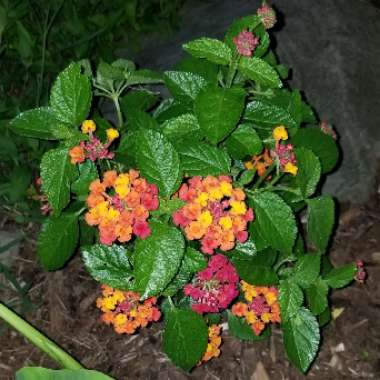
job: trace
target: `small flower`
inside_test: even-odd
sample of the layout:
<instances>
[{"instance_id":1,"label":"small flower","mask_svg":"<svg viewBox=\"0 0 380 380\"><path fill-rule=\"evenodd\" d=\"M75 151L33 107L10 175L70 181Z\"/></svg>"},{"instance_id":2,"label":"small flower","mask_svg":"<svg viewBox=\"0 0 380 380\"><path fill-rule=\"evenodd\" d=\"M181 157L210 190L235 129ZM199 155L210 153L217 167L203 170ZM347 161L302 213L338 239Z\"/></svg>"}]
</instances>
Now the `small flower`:
<instances>
[{"instance_id":1,"label":"small flower","mask_svg":"<svg viewBox=\"0 0 380 380\"><path fill-rule=\"evenodd\" d=\"M283 172L285 173L289 173L293 175L294 176L296 176L298 172L298 167L292 163L290 162L287 162L283 168Z\"/></svg>"},{"instance_id":2,"label":"small flower","mask_svg":"<svg viewBox=\"0 0 380 380\"><path fill-rule=\"evenodd\" d=\"M337 140L337 135L335 131L331 125L326 121L321 121L320 126L319 126L322 132L330 136L335 140Z\"/></svg>"},{"instance_id":3,"label":"small flower","mask_svg":"<svg viewBox=\"0 0 380 380\"><path fill-rule=\"evenodd\" d=\"M220 334L221 336L221 326L215 325L211 325L208 330L208 343L206 351L201 360L198 364L199 365L210 360L214 358L219 357L220 353L220 348L222 341Z\"/></svg>"},{"instance_id":4,"label":"small flower","mask_svg":"<svg viewBox=\"0 0 380 380\"><path fill-rule=\"evenodd\" d=\"M269 151L266 148L263 153L259 155L253 156L250 161L245 162L245 165L246 169L251 170L255 169L257 170L257 174L261 177L265 174L267 170L273 163L273 159L270 155Z\"/></svg>"},{"instance_id":5,"label":"small flower","mask_svg":"<svg viewBox=\"0 0 380 380\"><path fill-rule=\"evenodd\" d=\"M119 133L116 129L112 128L110 128L106 130L106 132L108 140L112 142L113 141L117 138L119 137Z\"/></svg>"},{"instance_id":6,"label":"small flower","mask_svg":"<svg viewBox=\"0 0 380 380\"><path fill-rule=\"evenodd\" d=\"M283 140L287 140L288 138L288 134L286 128L283 126L277 126L273 131L273 136L276 141Z\"/></svg>"},{"instance_id":7,"label":"small flower","mask_svg":"<svg viewBox=\"0 0 380 380\"><path fill-rule=\"evenodd\" d=\"M81 129L82 133L87 134L94 132L96 129L96 125L94 121L92 120L86 120L82 122Z\"/></svg>"},{"instance_id":8,"label":"small flower","mask_svg":"<svg viewBox=\"0 0 380 380\"><path fill-rule=\"evenodd\" d=\"M355 279L358 283L363 284L365 281L367 277L367 272L364 267L364 262L361 260L357 260L356 263L357 273L356 271Z\"/></svg>"},{"instance_id":9,"label":"small flower","mask_svg":"<svg viewBox=\"0 0 380 380\"><path fill-rule=\"evenodd\" d=\"M69 150L69 155L71 159L71 163L74 164L82 163L84 162L86 158L84 149L80 146L76 146Z\"/></svg>"},{"instance_id":10,"label":"small flower","mask_svg":"<svg viewBox=\"0 0 380 380\"><path fill-rule=\"evenodd\" d=\"M251 57L254 51L259 43L259 38L256 37L252 32L246 31L242 31L237 36L233 38L233 42L235 45L239 54L244 56Z\"/></svg>"},{"instance_id":11,"label":"small flower","mask_svg":"<svg viewBox=\"0 0 380 380\"><path fill-rule=\"evenodd\" d=\"M257 11L257 13L261 20L265 28L265 29L269 29L273 27L275 24L277 20L276 18L276 14L274 10L266 4L264 3Z\"/></svg>"}]
</instances>

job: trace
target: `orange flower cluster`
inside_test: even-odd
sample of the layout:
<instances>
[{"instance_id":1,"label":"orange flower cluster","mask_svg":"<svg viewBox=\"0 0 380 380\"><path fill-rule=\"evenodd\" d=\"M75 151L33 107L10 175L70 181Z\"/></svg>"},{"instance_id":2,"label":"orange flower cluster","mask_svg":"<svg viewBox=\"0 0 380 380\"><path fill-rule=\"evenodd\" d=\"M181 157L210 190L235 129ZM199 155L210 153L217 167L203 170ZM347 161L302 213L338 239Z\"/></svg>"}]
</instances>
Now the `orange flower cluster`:
<instances>
[{"instance_id":1,"label":"orange flower cluster","mask_svg":"<svg viewBox=\"0 0 380 380\"><path fill-rule=\"evenodd\" d=\"M139 176L139 172L131 169L128 173L122 173L118 175L116 171L106 171L103 176L103 181L97 180L93 181L90 185L90 193L87 199L87 204L90 210L85 214L85 219L88 224L92 226L99 226L100 241L102 244L111 245L114 241L127 242L131 239L133 234L143 239L149 236L151 231L147 221L149 215L149 211L157 209L159 205L158 196L158 189L156 185L150 184L144 179Z\"/></svg>"},{"instance_id":2,"label":"orange flower cluster","mask_svg":"<svg viewBox=\"0 0 380 380\"><path fill-rule=\"evenodd\" d=\"M241 288L244 294L244 298L248 303L239 302L233 305L232 312L236 317L244 317L247 322L251 327L255 334L258 335L264 330L266 324L273 323L281 323L280 313L280 309L278 301L278 290L273 287L260 287L248 284L244 281L241 281Z\"/></svg>"},{"instance_id":3,"label":"orange flower cluster","mask_svg":"<svg viewBox=\"0 0 380 380\"><path fill-rule=\"evenodd\" d=\"M207 362L213 358L219 357L220 353L220 346L222 341L220 336L221 332L221 327L217 325L211 325L209 328L209 340L206 351L201 360L199 364L203 362Z\"/></svg>"},{"instance_id":4,"label":"orange flower cluster","mask_svg":"<svg viewBox=\"0 0 380 380\"><path fill-rule=\"evenodd\" d=\"M173 215L173 222L184 229L186 236L189 240L201 240L201 251L212 255L217 247L225 251L231 250L235 245L236 240L244 242L248 239L247 224L254 219L253 210L247 207L245 201L245 192L240 188L233 188L231 177L227 176L208 176L204 178L197 176L188 180L188 183L183 184L180 189L178 195L180 199L186 202L185 206L178 210Z\"/></svg>"},{"instance_id":5,"label":"orange flower cluster","mask_svg":"<svg viewBox=\"0 0 380 380\"><path fill-rule=\"evenodd\" d=\"M245 165L246 169L251 170L256 169L257 173L260 177L264 175L268 168L272 165L274 161L269 152L266 148L263 153L259 155L253 156L250 161L245 162Z\"/></svg>"},{"instance_id":6,"label":"orange flower cluster","mask_svg":"<svg viewBox=\"0 0 380 380\"><path fill-rule=\"evenodd\" d=\"M156 306L156 297L147 298L144 302L139 302L139 294L131 291L126 291L126 292L114 289L106 285L102 285L102 297L98 298L96 302L97 306L103 313L101 320L108 325L113 325L115 331L119 334L133 334L137 329L145 327L152 321L159 321L161 314L159 310Z\"/></svg>"}]
</instances>

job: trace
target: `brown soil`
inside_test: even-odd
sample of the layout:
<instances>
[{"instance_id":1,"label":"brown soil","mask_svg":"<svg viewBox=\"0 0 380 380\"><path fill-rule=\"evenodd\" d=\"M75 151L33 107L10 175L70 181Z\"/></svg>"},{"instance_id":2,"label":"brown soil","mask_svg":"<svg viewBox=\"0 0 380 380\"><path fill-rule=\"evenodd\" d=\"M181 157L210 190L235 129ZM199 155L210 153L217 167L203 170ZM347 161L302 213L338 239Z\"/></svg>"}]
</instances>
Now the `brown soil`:
<instances>
[{"instance_id":1,"label":"brown soil","mask_svg":"<svg viewBox=\"0 0 380 380\"><path fill-rule=\"evenodd\" d=\"M43 273L35 261L35 242L28 239L15 263L17 278L33 283L29 294L36 307L27 314L27 319L78 359L88 368L100 370L118 379L213 379L284 380L313 379L317 380L370 379L380 379L380 213L377 201L363 207L347 207L341 216L331 253L332 262L342 264L361 259L365 262L369 277L364 285L356 284L332 294L332 306L336 309L342 308L342 314L325 328L319 356L306 377L298 373L287 361L282 346L280 330L276 329L268 341L255 343L241 342L224 332L221 357L195 369L190 375L183 372L172 365L160 348L162 324L158 323L134 336L118 336L108 327L99 323L99 313L94 304L98 291L98 285L86 272L79 257L74 258L64 270L53 273ZM0 337L0 380L13 379L16 370L27 365L41 366L56 368L55 363L11 329L2 329ZM1 300L6 302L15 296L10 290L1 290Z\"/></svg>"}]
</instances>

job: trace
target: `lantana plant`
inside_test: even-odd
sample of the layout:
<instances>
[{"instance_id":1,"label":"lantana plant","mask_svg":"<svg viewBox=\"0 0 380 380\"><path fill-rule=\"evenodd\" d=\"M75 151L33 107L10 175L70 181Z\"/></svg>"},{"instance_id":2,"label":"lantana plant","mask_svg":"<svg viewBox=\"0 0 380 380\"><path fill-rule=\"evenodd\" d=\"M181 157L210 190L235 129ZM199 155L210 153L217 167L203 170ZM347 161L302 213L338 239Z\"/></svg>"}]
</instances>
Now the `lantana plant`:
<instances>
[{"instance_id":1,"label":"lantana plant","mask_svg":"<svg viewBox=\"0 0 380 380\"><path fill-rule=\"evenodd\" d=\"M87 61L73 63L60 74L53 85L48 106L24 112L12 121L13 130L25 136L56 141L56 147L43 156L41 164L41 187L50 207L50 215L43 224L38 243L38 257L45 270L56 270L62 267L79 248L88 272L102 285L97 302L100 319L120 334L132 334L162 318L164 322L163 349L175 364L187 371L219 355L223 350L221 330L243 340L256 341L268 338L272 328L281 328L285 350L291 362L302 372L306 372L317 354L320 342L320 328L330 321L329 290L347 286L354 278L358 270L354 262L335 269L328 258L327 251L335 221L334 200L330 195L320 195L320 180L335 168L338 158L336 135L326 122L321 124L298 90L292 90L284 83L288 70L279 63L271 49L268 31L276 22L275 11L264 4L255 15L245 17L233 23L223 41L211 38L200 38L185 44L186 57L172 70L161 73L136 69L132 62L120 59L110 64L102 62L93 74ZM114 104L116 117L112 122L102 117L98 106L105 97ZM152 89L155 84L165 84L172 97L163 99Z\"/></svg>"}]
</instances>

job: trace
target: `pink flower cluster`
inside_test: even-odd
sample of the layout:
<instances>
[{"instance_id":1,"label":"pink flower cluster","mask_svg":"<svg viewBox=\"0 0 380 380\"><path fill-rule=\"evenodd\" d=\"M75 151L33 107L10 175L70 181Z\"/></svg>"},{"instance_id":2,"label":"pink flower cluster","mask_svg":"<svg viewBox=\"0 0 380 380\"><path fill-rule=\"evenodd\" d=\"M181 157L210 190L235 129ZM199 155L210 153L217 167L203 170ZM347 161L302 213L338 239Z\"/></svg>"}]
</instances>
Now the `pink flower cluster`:
<instances>
[{"instance_id":1,"label":"pink flower cluster","mask_svg":"<svg viewBox=\"0 0 380 380\"><path fill-rule=\"evenodd\" d=\"M277 20L275 11L271 7L266 4L263 4L257 11L257 13L261 20L265 28L265 29L269 29L273 27L275 24Z\"/></svg>"},{"instance_id":2,"label":"pink flower cluster","mask_svg":"<svg viewBox=\"0 0 380 380\"><path fill-rule=\"evenodd\" d=\"M367 277L367 272L364 267L364 262L361 260L357 260L356 263L357 272L355 276L355 280L359 283L363 284L365 281Z\"/></svg>"},{"instance_id":3,"label":"pink flower cluster","mask_svg":"<svg viewBox=\"0 0 380 380\"><path fill-rule=\"evenodd\" d=\"M220 311L226 309L229 305L239 294L238 287L239 278L234 267L225 256L218 254L211 257L208 263L208 267L197 274L193 283L191 284L187 284L184 288L185 295L189 296L193 299L192 308L195 312L202 314L210 312L211 313Z\"/></svg>"},{"instance_id":4,"label":"pink flower cluster","mask_svg":"<svg viewBox=\"0 0 380 380\"><path fill-rule=\"evenodd\" d=\"M239 54L243 56L251 57L254 51L259 43L259 38L255 36L252 32L246 31L241 31L237 36L233 38L233 42L235 45Z\"/></svg>"},{"instance_id":5,"label":"pink flower cluster","mask_svg":"<svg viewBox=\"0 0 380 380\"><path fill-rule=\"evenodd\" d=\"M276 157L277 156L279 160L282 169L284 169L287 164L289 164L296 165L297 163L296 157L294 152L294 148L292 144L282 144L278 141L277 140L275 149L274 153L272 150L272 156Z\"/></svg>"}]
</instances>

